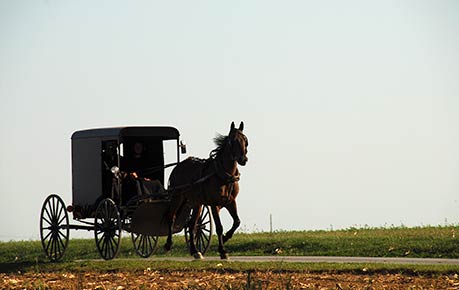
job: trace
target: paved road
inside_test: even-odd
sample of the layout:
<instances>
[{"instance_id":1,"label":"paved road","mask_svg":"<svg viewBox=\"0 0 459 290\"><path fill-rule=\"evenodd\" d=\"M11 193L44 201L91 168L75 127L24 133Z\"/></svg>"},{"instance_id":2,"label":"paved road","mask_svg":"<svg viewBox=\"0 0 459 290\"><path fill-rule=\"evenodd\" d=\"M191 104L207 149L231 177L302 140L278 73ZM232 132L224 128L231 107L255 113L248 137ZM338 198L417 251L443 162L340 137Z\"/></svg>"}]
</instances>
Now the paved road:
<instances>
[{"instance_id":1,"label":"paved road","mask_svg":"<svg viewBox=\"0 0 459 290\"><path fill-rule=\"evenodd\" d=\"M398 258L364 257L336 257L314 256L231 256L229 261L246 262L293 262L316 263L373 263L396 264L424 264L428 265L445 264L459 264L459 259L422 258ZM150 259L156 260L192 261L192 257L154 257ZM213 256L206 256L204 260L215 261L220 261L219 257Z\"/></svg>"}]
</instances>

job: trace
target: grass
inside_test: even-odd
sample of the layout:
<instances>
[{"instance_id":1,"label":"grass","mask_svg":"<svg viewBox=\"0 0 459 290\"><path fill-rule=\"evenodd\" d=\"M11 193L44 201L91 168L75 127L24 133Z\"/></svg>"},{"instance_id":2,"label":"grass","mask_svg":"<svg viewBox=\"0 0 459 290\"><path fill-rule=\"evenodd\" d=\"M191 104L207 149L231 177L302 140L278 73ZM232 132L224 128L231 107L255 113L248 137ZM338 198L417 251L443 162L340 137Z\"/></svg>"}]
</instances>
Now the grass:
<instances>
[{"instance_id":1,"label":"grass","mask_svg":"<svg viewBox=\"0 0 459 290\"><path fill-rule=\"evenodd\" d=\"M395 228L352 228L344 230L330 231L309 231L241 234L237 234L227 243L227 250L232 255L297 255L320 256L359 256L382 257L417 257L440 258L459 258L459 243L454 226L437 226L439 227ZM217 263L213 262L193 263L186 262L154 261L154 259L117 260L106 262L97 262L88 260L100 258L93 239L71 239L62 263L48 263L39 241L0 242L0 272L59 269L63 270L74 267L87 267L99 269L114 268L130 268L137 270L152 267L164 269L198 269L202 266L206 269L213 269ZM235 268L245 270L263 267L271 269L311 271L332 270L360 271L365 268L367 270L377 266L358 264L347 264L261 263L226 263L220 263L228 270ZM160 239L156 256L188 256L184 236L175 235L174 240L175 244L171 252L165 253L162 247L165 241L164 237ZM118 258L138 258L129 238L123 238ZM428 271L459 272L459 267L453 265L445 266L419 265L414 268L408 267L417 271ZM396 265L380 265L378 269L386 271L396 271L404 266ZM211 248L207 255L217 255L217 243L214 236Z\"/></svg>"},{"instance_id":2,"label":"grass","mask_svg":"<svg viewBox=\"0 0 459 290\"><path fill-rule=\"evenodd\" d=\"M455 235L456 228L452 226L439 227L397 228L366 228L360 229L354 228L343 230L331 231L278 232L271 234L267 233L247 234L240 234L228 244L228 249L239 255L267 255L276 253L286 255L333 256L355 256L378 257L396 257L443 258L459 258L459 241Z\"/></svg>"}]
</instances>

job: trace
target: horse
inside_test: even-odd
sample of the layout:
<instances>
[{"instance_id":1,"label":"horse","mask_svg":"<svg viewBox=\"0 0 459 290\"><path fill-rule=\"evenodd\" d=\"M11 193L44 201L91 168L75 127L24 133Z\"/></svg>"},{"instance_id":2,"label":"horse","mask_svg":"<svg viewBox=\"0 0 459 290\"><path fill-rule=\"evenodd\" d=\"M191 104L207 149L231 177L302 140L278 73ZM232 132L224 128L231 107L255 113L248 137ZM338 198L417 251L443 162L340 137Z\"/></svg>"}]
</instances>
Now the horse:
<instances>
[{"instance_id":1,"label":"horse","mask_svg":"<svg viewBox=\"0 0 459 290\"><path fill-rule=\"evenodd\" d=\"M168 234L165 249L170 250L172 246L172 234L177 212L186 205L192 208L192 214L188 224L190 236L190 254L196 259L203 259L202 254L197 251L194 239L195 228L201 212L202 205L209 205L214 219L219 244L218 249L221 259L228 259L228 255L224 248L224 244L229 240L240 225L240 221L237 210L236 198L239 192L239 180L240 176L237 164L245 166L248 161L247 153L248 139L243 133L244 123L240 123L239 128L235 128L234 122L232 122L228 136L220 135L213 139L218 148L212 150L208 159L200 159L191 157L179 163L170 174L169 185L171 192L171 204L168 216ZM221 208L226 208L233 220L233 225L227 233L223 236L223 227L219 215ZM184 185L187 189L181 189Z\"/></svg>"}]
</instances>

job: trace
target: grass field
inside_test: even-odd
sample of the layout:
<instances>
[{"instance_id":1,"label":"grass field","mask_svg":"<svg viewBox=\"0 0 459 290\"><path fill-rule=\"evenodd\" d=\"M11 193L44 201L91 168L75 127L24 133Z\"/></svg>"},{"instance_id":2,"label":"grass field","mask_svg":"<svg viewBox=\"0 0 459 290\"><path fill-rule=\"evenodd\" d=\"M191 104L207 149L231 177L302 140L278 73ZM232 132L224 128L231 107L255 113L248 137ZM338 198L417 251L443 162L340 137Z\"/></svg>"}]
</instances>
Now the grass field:
<instances>
[{"instance_id":1,"label":"grass field","mask_svg":"<svg viewBox=\"0 0 459 290\"><path fill-rule=\"evenodd\" d=\"M317 256L357 256L380 257L417 257L440 258L459 258L459 241L455 234L456 226L439 226L437 227L399 228L352 228L344 230L328 231L310 231L237 234L227 244L227 249L231 255L294 255ZM40 241L22 241L18 242L0 242L0 270L4 270L14 265L38 265L47 261L42 249ZM64 257L63 262L78 260L100 259L93 239L71 239ZM173 237L175 243L172 252L165 253L162 247L165 241L163 237L159 240L156 256L187 256L188 254L183 236L177 235ZM136 254L129 236L122 239L121 248L118 258L137 258ZM211 248L207 255L217 255L217 243L214 236Z\"/></svg>"}]
</instances>

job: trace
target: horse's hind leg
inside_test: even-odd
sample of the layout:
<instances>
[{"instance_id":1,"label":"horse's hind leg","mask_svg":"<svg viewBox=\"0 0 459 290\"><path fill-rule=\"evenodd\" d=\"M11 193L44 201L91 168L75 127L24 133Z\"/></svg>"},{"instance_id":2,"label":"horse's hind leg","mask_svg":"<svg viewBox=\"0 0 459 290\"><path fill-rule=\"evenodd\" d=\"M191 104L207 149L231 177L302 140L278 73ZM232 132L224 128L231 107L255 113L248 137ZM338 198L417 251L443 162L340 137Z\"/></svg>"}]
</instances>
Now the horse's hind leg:
<instances>
[{"instance_id":1,"label":"horse's hind leg","mask_svg":"<svg viewBox=\"0 0 459 290\"><path fill-rule=\"evenodd\" d=\"M200 216L202 210L202 206L197 206L193 208L192 213L190 220L188 224L189 234L189 250L191 255L196 259L203 259L203 257L201 253L196 249L195 238L195 237L197 222Z\"/></svg>"},{"instance_id":2,"label":"horse's hind leg","mask_svg":"<svg viewBox=\"0 0 459 290\"><path fill-rule=\"evenodd\" d=\"M182 201L181 197L172 201L171 202L168 214L167 213L168 229L168 234L166 243L164 246L165 250L167 251L171 250L173 242L172 241L172 236L173 230L175 223L177 211L178 211L182 202Z\"/></svg>"},{"instance_id":3,"label":"horse's hind leg","mask_svg":"<svg viewBox=\"0 0 459 290\"><path fill-rule=\"evenodd\" d=\"M170 251L172 247L172 235L173 229L175 222L175 217L176 217L175 213L169 216L168 219L169 224L168 225L168 234L166 244L165 243L164 248L166 251Z\"/></svg>"},{"instance_id":4,"label":"horse's hind leg","mask_svg":"<svg viewBox=\"0 0 459 290\"><path fill-rule=\"evenodd\" d=\"M225 207L228 211L230 214L233 220L233 224L231 228L223 237L223 243L225 243L230 239L231 239L234 233L239 226L240 225L240 221L237 210L237 205L235 200L233 200L231 204Z\"/></svg>"},{"instance_id":5,"label":"horse's hind leg","mask_svg":"<svg viewBox=\"0 0 459 290\"><path fill-rule=\"evenodd\" d=\"M224 248L223 237L223 228L219 215L220 208L216 207L217 206L213 206L211 207L216 229L216 231L218 239L219 245L218 250L220 254L220 258L223 259L228 259L228 256Z\"/></svg>"}]
</instances>

